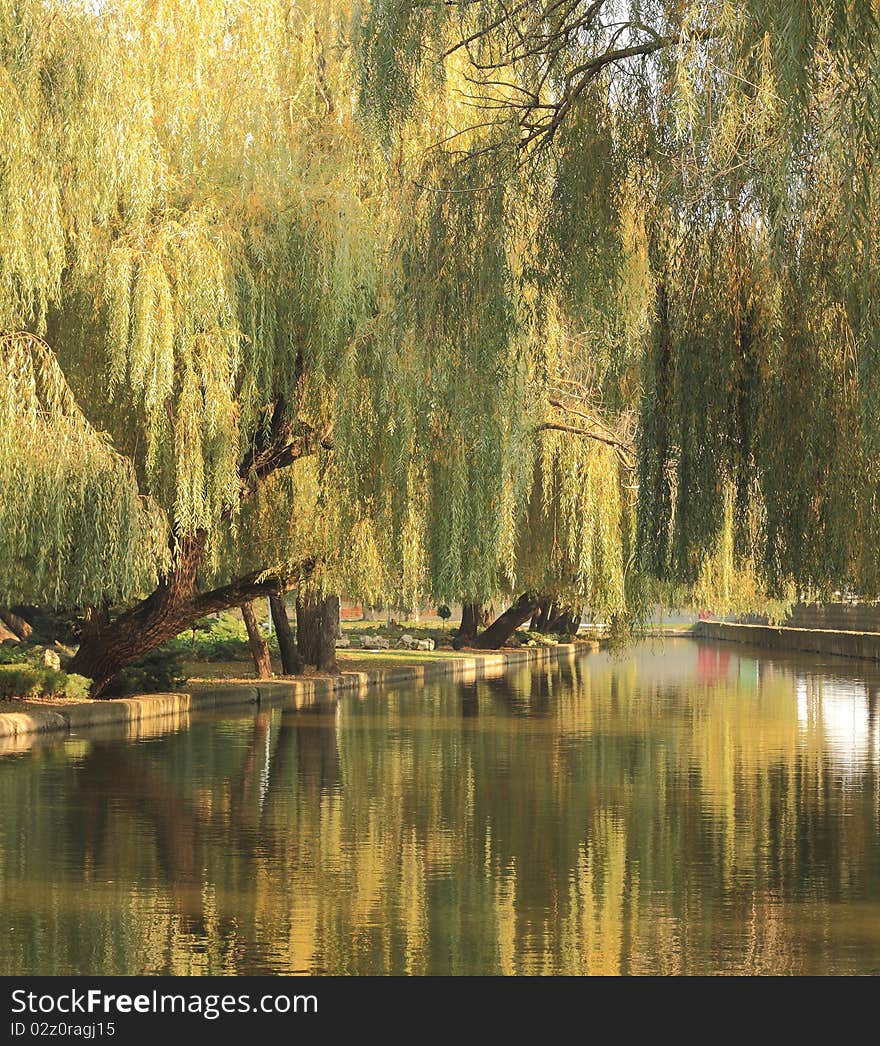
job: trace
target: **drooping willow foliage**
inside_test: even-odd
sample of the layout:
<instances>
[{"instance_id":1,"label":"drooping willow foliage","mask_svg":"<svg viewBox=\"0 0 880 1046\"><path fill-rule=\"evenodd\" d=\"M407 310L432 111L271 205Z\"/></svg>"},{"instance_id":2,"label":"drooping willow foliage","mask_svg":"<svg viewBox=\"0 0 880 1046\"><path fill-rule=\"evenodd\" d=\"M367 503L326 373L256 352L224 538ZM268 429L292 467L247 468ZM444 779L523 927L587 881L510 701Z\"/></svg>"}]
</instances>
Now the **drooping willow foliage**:
<instances>
[{"instance_id":1,"label":"drooping willow foliage","mask_svg":"<svg viewBox=\"0 0 880 1046\"><path fill-rule=\"evenodd\" d=\"M82 420L71 430L72 408L6 383L2 469L29 493L0 544L7 595L61 602L122 602L146 591L187 539L199 534L210 554L201 569L217 578L312 560L315 583L406 601L422 593L473 602L526 589L557 591L573 604L623 611L638 577L685 582L709 601L712 591L877 590L878 355L877 4L868 0L518 3L388 0L243 3L220 0L0 0L0 325L5 373L52 351ZM320 433L314 457L253 484L246 469L281 418L291 433ZM44 556L24 585L17 565Z\"/></svg>"},{"instance_id":2,"label":"drooping willow foliage","mask_svg":"<svg viewBox=\"0 0 880 1046\"><path fill-rule=\"evenodd\" d=\"M454 171L458 188L485 202L502 186L520 221L497 221L495 235L523 260L512 267L520 309L517 321L543 346L560 320L581 354L552 380L576 378L607 411L639 410L635 572L688 586L700 600L740 608L753 596L827 593L838 587L873 595L878 591L877 546L878 385L877 168L880 32L877 4L871 0L650 2L502 4L489 1L463 5L373 0L360 19L363 106L384 135L406 139L426 99L452 98L432 136L422 132L432 168ZM581 508L600 530L618 513L619 487L610 479L603 497ZM530 512L531 530L559 516L564 500L541 518ZM379 83L386 87L380 107L371 103ZM548 465L535 483L553 486Z\"/></svg>"},{"instance_id":3,"label":"drooping willow foliage","mask_svg":"<svg viewBox=\"0 0 880 1046\"><path fill-rule=\"evenodd\" d=\"M45 337L68 380L83 417L128 458L141 491L161 508L177 540L200 532L217 558L236 516L242 491L241 467L274 413L283 408L293 427L329 424L334 380L351 348L351 335L374 301L375 231L370 217L369 150L354 126L346 54L338 39L346 12L332 3L231 4L206 0L91 3L4 1L0 7L0 123L5 149L0 171L0 331L29 331ZM21 518L49 548L71 541L78 546L106 541L105 506L120 478L105 466L91 480L103 493L78 503L77 514ZM38 474L46 443L33 443L24 427L11 426L5 434L11 458ZM59 557L54 576L28 596L81 601L81 586ZM43 470L47 499L76 501L66 475ZM142 573L133 570L124 586L107 577L110 599L144 590ZM10 542L0 574L21 558L25 547ZM131 552L139 562L152 543Z\"/></svg>"},{"instance_id":4,"label":"drooping willow foliage","mask_svg":"<svg viewBox=\"0 0 880 1046\"><path fill-rule=\"evenodd\" d=\"M124 598L131 592L153 587L167 551L165 519L155 504L139 496L130 462L113 451L106 438L91 427L78 408L47 344L32 335L0 336L0 524L0 556L5 568L0 574L0 602L48 600L83 605Z\"/></svg>"}]
</instances>

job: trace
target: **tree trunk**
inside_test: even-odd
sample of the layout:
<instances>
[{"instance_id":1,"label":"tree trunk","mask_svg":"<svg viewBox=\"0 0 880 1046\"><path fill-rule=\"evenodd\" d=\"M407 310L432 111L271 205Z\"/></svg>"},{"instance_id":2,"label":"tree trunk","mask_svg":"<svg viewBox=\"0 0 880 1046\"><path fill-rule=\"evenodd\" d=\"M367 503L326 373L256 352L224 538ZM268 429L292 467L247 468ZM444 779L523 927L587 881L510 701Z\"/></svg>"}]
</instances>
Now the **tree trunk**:
<instances>
[{"instance_id":1,"label":"tree trunk","mask_svg":"<svg viewBox=\"0 0 880 1046\"><path fill-rule=\"evenodd\" d=\"M319 628L317 600L309 596L297 596L295 605L296 621L296 641L299 655L305 665L316 666L318 657L318 644L317 639Z\"/></svg>"},{"instance_id":2,"label":"tree trunk","mask_svg":"<svg viewBox=\"0 0 880 1046\"><path fill-rule=\"evenodd\" d=\"M540 600L531 621L530 630L541 632L545 631L549 617L552 601L548 596Z\"/></svg>"},{"instance_id":3,"label":"tree trunk","mask_svg":"<svg viewBox=\"0 0 880 1046\"><path fill-rule=\"evenodd\" d=\"M336 674L339 672L336 656L336 641L339 632L340 610L340 602L339 595L327 595L323 601L319 647L319 658L317 665L319 671Z\"/></svg>"},{"instance_id":4,"label":"tree trunk","mask_svg":"<svg viewBox=\"0 0 880 1046\"><path fill-rule=\"evenodd\" d=\"M313 665L321 672L338 673L336 657L336 640L339 616L339 596L329 595L323 598L310 594L303 597L298 597L296 603L297 625L297 643L300 655L306 664Z\"/></svg>"},{"instance_id":5,"label":"tree trunk","mask_svg":"<svg viewBox=\"0 0 880 1046\"><path fill-rule=\"evenodd\" d=\"M254 608L254 600L242 604L241 610L247 631L250 649L256 672L257 678L271 678L272 672L270 654L268 644L259 627Z\"/></svg>"},{"instance_id":6,"label":"tree trunk","mask_svg":"<svg viewBox=\"0 0 880 1046\"><path fill-rule=\"evenodd\" d=\"M462 607L462 618L458 633L464 645L470 646L474 644L477 636L478 626L481 622L482 614L481 604L472 602L470 603L464 603Z\"/></svg>"},{"instance_id":7,"label":"tree trunk","mask_svg":"<svg viewBox=\"0 0 880 1046\"><path fill-rule=\"evenodd\" d=\"M209 614L236 606L286 584L305 579L314 567L314 561L304 561L297 577L265 578L265 571L257 571L239 578L230 584L205 593L197 591L197 574L204 557L207 534L198 533L174 540L172 568L149 597L111 621L97 618L83 631L80 647L66 670L92 679L92 697L102 697L113 678L122 668L155 649ZM297 422L280 395L272 406L269 425L254 441L239 467L242 496L247 497L272 473L318 451L332 448L332 425L326 424L316 428Z\"/></svg>"},{"instance_id":8,"label":"tree trunk","mask_svg":"<svg viewBox=\"0 0 880 1046\"><path fill-rule=\"evenodd\" d=\"M547 632L559 634L571 634L577 631L577 624L574 623L579 620L574 611L569 608L563 608L557 615L548 622L546 629Z\"/></svg>"},{"instance_id":9,"label":"tree trunk","mask_svg":"<svg viewBox=\"0 0 880 1046\"><path fill-rule=\"evenodd\" d=\"M33 631L32 626L23 618L10 610L0 610L0 621L21 641L25 641L29 639Z\"/></svg>"},{"instance_id":10,"label":"tree trunk","mask_svg":"<svg viewBox=\"0 0 880 1046\"><path fill-rule=\"evenodd\" d=\"M175 566L149 597L111 621L107 614L97 613L84 629L78 651L67 667L68 672L82 675L92 680L91 696L102 697L110 683L120 670L158 647L209 614L234 607L278 587L278 578L265 579L265 571L257 571L239 578L229 584L205 593L196 590L196 575L204 553L204 537L197 535L186 540L176 553ZM311 571L313 563L302 564L303 577Z\"/></svg>"},{"instance_id":11,"label":"tree trunk","mask_svg":"<svg viewBox=\"0 0 880 1046\"><path fill-rule=\"evenodd\" d=\"M531 593L524 593L517 602L495 620L477 639L473 645L479 649L493 649L501 647L517 628L521 626L532 614L538 604L538 597Z\"/></svg>"},{"instance_id":12,"label":"tree trunk","mask_svg":"<svg viewBox=\"0 0 880 1046\"><path fill-rule=\"evenodd\" d=\"M270 592L269 597L271 614L278 641L282 665L283 675L295 675L301 673L303 663L298 651L295 638L290 623L283 595L279 592Z\"/></svg>"}]
</instances>

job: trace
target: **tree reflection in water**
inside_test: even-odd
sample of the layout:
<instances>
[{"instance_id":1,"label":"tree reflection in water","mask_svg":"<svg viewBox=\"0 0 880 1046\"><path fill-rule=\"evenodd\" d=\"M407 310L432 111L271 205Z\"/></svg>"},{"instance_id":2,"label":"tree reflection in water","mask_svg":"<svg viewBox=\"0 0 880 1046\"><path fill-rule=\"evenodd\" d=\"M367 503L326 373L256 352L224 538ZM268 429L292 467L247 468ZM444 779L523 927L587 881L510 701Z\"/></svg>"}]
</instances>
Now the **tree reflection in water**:
<instances>
[{"instance_id":1,"label":"tree reflection in water","mask_svg":"<svg viewBox=\"0 0 880 1046\"><path fill-rule=\"evenodd\" d=\"M73 741L0 762L2 902L14 929L0 948L3 972L546 972L847 972L878 968L880 932L874 913L880 896L878 673L874 668L681 641L586 657L464 685L439 684L348 699L337 710L264 710L236 718L217 716L183 731L140 743Z\"/></svg>"}]
</instances>

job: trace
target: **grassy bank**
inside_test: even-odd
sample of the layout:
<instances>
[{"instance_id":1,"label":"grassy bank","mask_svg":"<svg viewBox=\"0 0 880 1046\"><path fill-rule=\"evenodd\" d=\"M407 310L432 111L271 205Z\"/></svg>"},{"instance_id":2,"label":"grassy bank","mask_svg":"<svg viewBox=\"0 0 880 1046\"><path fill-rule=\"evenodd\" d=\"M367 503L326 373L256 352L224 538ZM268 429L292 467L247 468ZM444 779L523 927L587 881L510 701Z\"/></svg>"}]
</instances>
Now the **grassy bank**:
<instances>
[{"instance_id":1,"label":"grassy bank","mask_svg":"<svg viewBox=\"0 0 880 1046\"><path fill-rule=\"evenodd\" d=\"M244 623L238 611L229 611L202 621L122 672L109 696L122 697L136 694L178 691L192 682L220 681L250 683L256 679ZM458 623L430 620L390 622L386 621L343 621L343 634L353 645L336 651L341 672L365 672L426 664L450 658L467 657L479 651L453 649ZM54 698L84 699L87 695L87 681L44 666L37 655L6 647L0 649L0 699L50 700ZM545 636L522 629L516 631L505 649L544 647L572 641L569 636ZM269 633L269 616L264 609L260 623L267 637L276 678L281 678L280 656L275 635ZM647 628L635 635L677 635L690 633L692 626L685 624ZM431 639L435 645L434 651L415 651L397 647L403 634L416 640ZM389 650L362 650L358 644L365 634L383 638L391 645ZM582 633L579 641L594 642L602 637L600 631ZM306 671L304 679L316 674Z\"/></svg>"}]
</instances>

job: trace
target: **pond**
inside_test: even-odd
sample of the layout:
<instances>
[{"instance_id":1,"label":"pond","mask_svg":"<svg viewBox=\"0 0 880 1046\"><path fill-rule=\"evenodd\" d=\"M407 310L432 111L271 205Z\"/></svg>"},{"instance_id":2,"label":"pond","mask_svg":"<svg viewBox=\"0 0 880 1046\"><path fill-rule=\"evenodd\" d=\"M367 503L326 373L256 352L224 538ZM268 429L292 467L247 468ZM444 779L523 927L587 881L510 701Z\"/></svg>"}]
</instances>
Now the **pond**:
<instances>
[{"instance_id":1,"label":"pond","mask_svg":"<svg viewBox=\"0 0 880 1046\"><path fill-rule=\"evenodd\" d=\"M0 758L0 974L410 974L878 973L880 962L880 667L857 662L764 652L734 645L678 639L640 642L618 653L594 653L465 685L449 682L372 692L328 710L257 709L197 717L164 735L133 741L77 736Z\"/></svg>"}]
</instances>

